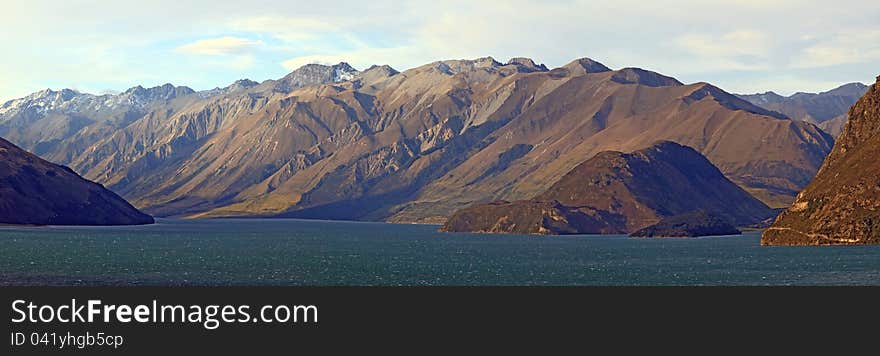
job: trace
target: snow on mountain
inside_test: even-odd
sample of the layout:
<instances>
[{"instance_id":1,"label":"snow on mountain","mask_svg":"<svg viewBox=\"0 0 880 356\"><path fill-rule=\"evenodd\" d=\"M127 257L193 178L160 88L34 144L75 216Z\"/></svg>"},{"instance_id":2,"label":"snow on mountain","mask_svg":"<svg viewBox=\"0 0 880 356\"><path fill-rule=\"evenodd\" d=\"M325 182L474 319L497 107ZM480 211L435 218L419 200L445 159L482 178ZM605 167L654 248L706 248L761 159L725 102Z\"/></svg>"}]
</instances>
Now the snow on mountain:
<instances>
[{"instance_id":1,"label":"snow on mountain","mask_svg":"<svg viewBox=\"0 0 880 356\"><path fill-rule=\"evenodd\" d=\"M346 63L342 62L342 63L333 66L333 82L339 82L348 81L352 80L358 76L359 72Z\"/></svg>"},{"instance_id":2,"label":"snow on mountain","mask_svg":"<svg viewBox=\"0 0 880 356\"><path fill-rule=\"evenodd\" d=\"M57 112L67 114L78 112L123 108L143 109L147 106L159 102L165 102L174 98L195 93L192 89L185 87L176 87L170 84L149 88L138 86L131 88L120 94L108 94L98 95L83 93L69 89L64 89L57 91L46 89L33 93L25 97L8 101L0 107L0 122L21 113L28 113L42 116L49 112Z\"/></svg>"},{"instance_id":3,"label":"snow on mountain","mask_svg":"<svg viewBox=\"0 0 880 356\"><path fill-rule=\"evenodd\" d=\"M223 88L217 87L213 89L205 90L197 92L197 95L201 98L208 98L213 96L226 94L234 92L245 89L251 88L260 84L258 82L248 79L241 79L236 81L232 84L228 86Z\"/></svg>"}]
</instances>

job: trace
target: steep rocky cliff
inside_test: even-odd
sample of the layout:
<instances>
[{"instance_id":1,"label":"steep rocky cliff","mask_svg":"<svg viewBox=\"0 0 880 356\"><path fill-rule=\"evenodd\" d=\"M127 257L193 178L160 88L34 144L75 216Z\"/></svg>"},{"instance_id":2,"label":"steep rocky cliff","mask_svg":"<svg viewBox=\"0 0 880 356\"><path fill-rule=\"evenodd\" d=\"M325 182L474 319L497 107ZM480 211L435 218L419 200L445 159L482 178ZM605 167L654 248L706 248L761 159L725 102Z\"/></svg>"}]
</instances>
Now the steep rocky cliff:
<instances>
[{"instance_id":1,"label":"steep rocky cliff","mask_svg":"<svg viewBox=\"0 0 880 356\"><path fill-rule=\"evenodd\" d=\"M849 120L830 154L811 183L799 194L793 206L781 214L772 226L765 231L761 241L763 245L827 245L850 244L880 244L880 165L877 160L880 155L880 85L874 83L867 92L848 112Z\"/></svg>"}]
</instances>

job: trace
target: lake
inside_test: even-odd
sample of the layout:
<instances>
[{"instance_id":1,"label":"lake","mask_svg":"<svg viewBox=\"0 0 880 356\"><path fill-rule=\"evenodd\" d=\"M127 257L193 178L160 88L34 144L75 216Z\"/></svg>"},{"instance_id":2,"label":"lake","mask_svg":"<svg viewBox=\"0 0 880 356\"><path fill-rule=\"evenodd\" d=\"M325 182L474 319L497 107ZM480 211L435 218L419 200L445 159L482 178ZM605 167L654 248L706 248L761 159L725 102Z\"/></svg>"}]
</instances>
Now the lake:
<instances>
[{"instance_id":1,"label":"lake","mask_svg":"<svg viewBox=\"0 0 880 356\"><path fill-rule=\"evenodd\" d=\"M386 285L390 286L437 285L880 285L880 246L802 247L760 247L760 233L690 239L635 239L614 235L536 236L439 233L436 226L286 219L237 219L191 220L160 219L155 225L115 227L0 227L0 285Z\"/></svg>"}]
</instances>

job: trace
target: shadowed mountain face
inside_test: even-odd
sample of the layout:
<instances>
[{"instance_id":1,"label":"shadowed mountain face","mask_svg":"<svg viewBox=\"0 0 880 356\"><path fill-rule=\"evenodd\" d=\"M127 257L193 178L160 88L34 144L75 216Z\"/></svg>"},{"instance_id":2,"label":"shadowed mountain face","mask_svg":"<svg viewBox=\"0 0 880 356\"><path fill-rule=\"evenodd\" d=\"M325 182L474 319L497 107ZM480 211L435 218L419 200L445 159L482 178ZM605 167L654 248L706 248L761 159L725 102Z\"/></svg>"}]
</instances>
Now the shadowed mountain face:
<instances>
[{"instance_id":1,"label":"shadowed mountain face","mask_svg":"<svg viewBox=\"0 0 880 356\"><path fill-rule=\"evenodd\" d=\"M630 237L691 237L710 236L739 235L743 233L725 219L702 211L697 211L664 218L658 223L632 233Z\"/></svg>"},{"instance_id":2,"label":"shadowed mountain face","mask_svg":"<svg viewBox=\"0 0 880 356\"><path fill-rule=\"evenodd\" d=\"M67 225L125 225L153 223L153 218L140 212L120 197L99 185L82 178L66 167L55 165L23 150L0 138L0 224Z\"/></svg>"},{"instance_id":3,"label":"shadowed mountain face","mask_svg":"<svg viewBox=\"0 0 880 356\"><path fill-rule=\"evenodd\" d=\"M476 205L456 212L443 227L443 231L472 232L554 234L591 233L629 233L657 223L664 218L701 210L740 225L749 225L774 215L772 210L730 181L704 157L691 148L667 141L657 143L648 148L631 153L609 151L601 153L574 168L548 189L531 200Z\"/></svg>"},{"instance_id":4,"label":"shadowed mountain face","mask_svg":"<svg viewBox=\"0 0 880 356\"><path fill-rule=\"evenodd\" d=\"M799 195L793 206L779 216L774 224L763 233L762 245L825 245L848 244L880 244L880 165L877 160L880 155L880 84L873 84L867 92L849 111L849 120L830 154L823 164L817 176Z\"/></svg>"},{"instance_id":5,"label":"shadowed mountain face","mask_svg":"<svg viewBox=\"0 0 880 356\"><path fill-rule=\"evenodd\" d=\"M793 119L806 121L816 124L826 132L835 137L839 135L847 118L846 114L850 107L866 92L868 87L861 83L850 83L826 92L816 94L812 93L797 93L785 98L773 92L737 96L763 108L781 113Z\"/></svg>"},{"instance_id":6,"label":"shadowed mountain face","mask_svg":"<svg viewBox=\"0 0 880 356\"><path fill-rule=\"evenodd\" d=\"M483 59L438 61L400 73L385 65L358 71L343 63L333 66L308 65L277 81L253 82L157 101L131 117L100 130L104 115L76 110L63 118L86 117L83 122L46 137L27 128L37 125L48 127L71 121L57 118L53 109L28 119L0 113L0 129L10 121L20 128L14 142L29 142L24 148L47 147L41 154L103 184L149 212L161 216L279 216L407 222L443 222L451 212L474 203L530 198L540 193L580 163L604 150L632 151L660 140L671 140L696 148L734 182L773 206L785 206L814 175L834 141L813 124L790 120L740 99L706 83L684 85L673 78L637 68L614 70L585 58L551 70L524 57L505 62Z\"/></svg>"}]
</instances>

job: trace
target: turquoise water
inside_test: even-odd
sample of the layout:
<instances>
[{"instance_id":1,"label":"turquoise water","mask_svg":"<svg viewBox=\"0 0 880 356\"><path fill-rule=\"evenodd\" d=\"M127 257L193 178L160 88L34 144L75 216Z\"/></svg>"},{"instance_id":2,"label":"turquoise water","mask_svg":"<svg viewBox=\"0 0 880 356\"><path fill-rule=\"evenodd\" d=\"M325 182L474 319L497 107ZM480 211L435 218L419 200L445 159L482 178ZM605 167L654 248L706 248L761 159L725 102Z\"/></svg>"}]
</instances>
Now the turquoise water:
<instances>
[{"instance_id":1,"label":"turquoise water","mask_svg":"<svg viewBox=\"0 0 880 356\"><path fill-rule=\"evenodd\" d=\"M538 236L451 234L436 232L437 226L282 219L162 220L155 225L127 227L46 227L34 228L0 227L0 285L121 285L543 285L880 285L880 246L832 247L759 247L759 234L691 239L631 239L624 236Z\"/></svg>"}]
</instances>

